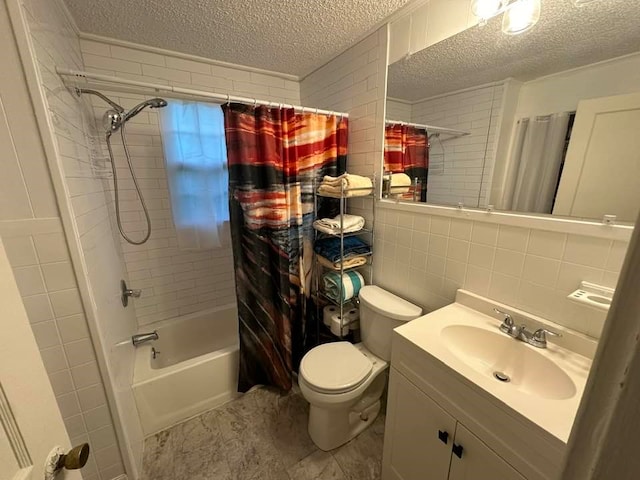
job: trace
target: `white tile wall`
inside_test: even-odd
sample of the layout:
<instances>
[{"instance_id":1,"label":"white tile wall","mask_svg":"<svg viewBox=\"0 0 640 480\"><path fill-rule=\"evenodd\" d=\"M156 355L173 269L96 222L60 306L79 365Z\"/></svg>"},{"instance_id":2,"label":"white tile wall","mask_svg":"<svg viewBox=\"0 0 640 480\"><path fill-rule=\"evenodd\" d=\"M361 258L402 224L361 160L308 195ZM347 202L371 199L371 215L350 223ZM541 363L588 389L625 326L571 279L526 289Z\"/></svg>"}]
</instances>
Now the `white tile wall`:
<instances>
[{"instance_id":1,"label":"white tile wall","mask_svg":"<svg viewBox=\"0 0 640 480\"><path fill-rule=\"evenodd\" d=\"M375 283L422 306L429 311L451 303L458 288L464 288L539 315L550 320L593 336L599 336L605 316L603 312L571 302L565 297L578 287L580 280L589 280L613 287L617 281L627 243L618 241L603 241L589 237L560 234L537 229L521 228L402 211L379 204L376 221L376 243L374 247ZM386 49L386 35L379 32L378 40L370 37L327 64L302 82L302 103L352 112L351 133L359 142L361 129L365 130L365 138L375 139L364 152L360 143L349 152L348 169L356 173L369 174L379 170L382 160L381 141L383 118L379 116L384 107L386 92L382 87L364 91L364 84L355 82L356 71L373 71L373 62L383 78L376 80L378 86L384 85ZM456 99L459 111L445 114L448 106L433 117L413 117L413 121L422 123L435 122L454 128L475 129L475 136L489 134L489 157L494 154L492 140L497 130L487 131L489 122L488 107L493 98L493 126L502 96L499 86L495 92L467 92ZM453 160L463 169L479 168L462 163L466 152L453 150ZM473 111L465 112L461 101L470 99L481 116ZM357 112L365 112L356 101L366 97L368 115L361 117ZM445 105L450 99L445 98L440 101ZM356 210L362 206L356 203Z\"/></svg>"},{"instance_id":2,"label":"white tile wall","mask_svg":"<svg viewBox=\"0 0 640 480\"><path fill-rule=\"evenodd\" d=\"M73 444L77 444L92 434L95 429L94 424L86 422L87 415L94 415L93 410L99 407L104 413L101 424L113 429L94 350L91 341L64 237L61 225L56 232L40 234L17 233L8 227L8 222L0 222L0 233L16 278L27 314L69 435ZM93 454L83 472L84 479L110 479L114 477L101 476L95 460L103 454L102 448L92 443ZM99 400L89 407L78 401L89 388L102 393ZM113 467L123 473L122 462L119 457Z\"/></svg>"},{"instance_id":3,"label":"white tile wall","mask_svg":"<svg viewBox=\"0 0 640 480\"><path fill-rule=\"evenodd\" d=\"M386 70L388 34L385 26L329 62L305 78L301 83L301 98L303 105L349 113L349 130L347 172L363 175L376 175L380 179L381 159L383 154L384 132L382 128L385 116ZM364 216L368 225L372 225L372 200L352 199L348 202L350 212Z\"/></svg>"},{"instance_id":4,"label":"white tile wall","mask_svg":"<svg viewBox=\"0 0 640 480\"><path fill-rule=\"evenodd\" d=\"M88 326L63 232L59 230L49 233L16 236L8 241L23 243L22 251L15 250L9 254L12 261L17 261L16 272L21 279L23 299L55 391L72 443L91 441L92 453L89 463L83 470L85 480L97 479L108 480L125 472L115 436L98 435L99 428L108 428L113 433L113 425ZM105 261L118 270L119 256L109 233L97 235L95 226L108 219L107 204L101 180L93 175L93 166L89 160L81 104L64 86L55 72L55 66L84 69L76 30L57 1L30 0L25 2L23 11L33 43L42 92L51 117L55 142L71 195L70 201L80 229L83 251L90 282L97 292L112 283L116 291L123 272L117 270L114 275L104 275L104 271L96 271L96 262ZM98 293L93 300L105 317L98 317L98 340L106 354L108 368L113 344L135 331L135 320L128 321L126 312L113 311ZM127 422L128 431L135 433L137 414L134 408L132 421ZM101 422L88 422L98 408L103 413ZM92 214L92 223L82 222L87 211ZM140 430L137 448L141 457L142 435ZM28 247L33 246L37 260L36 264ZM126 389L120 389L119 396L126 396Z\"/></svg>"},{"instance_id":5,"label":"white tile wall","mask_svg":"<svg viewBox=\"0 0 640 480\"><path fill-rule=\"evenodd\" d=\"M394 120L408 122L412 122L412 106L410 103L406 103L390 99L386 99L386 119L390 120Z\"/></svg>"},{"instance_id":6,"label":"white tile wall","mask_svg":"<svg viewBox=\"0 0 640 480\"><path fill-rule=\"evenodd\" d=\"M383 145L383 132L380 127L384 123L387 37L387 30L385 26L343 53L308 76L301 83L301 100L304 105L349 113L349 155L347 167L349 172L359 174L370 174L379 169Z\"/></svg>"},{"instance_id":7,"label":"white tile wall","mask_svg":"<svg viewBox=\"0 0 640 480\"><path fill-rule=\"evenodd\" d=\"M82 56L86 70L124 78L182 87L217 93L257 98L277 103L300 104L300 84L281 76L252 72L239 68L224 67L212 64L205 61L200 62L183 58L177 53L167 52L163 55L146 51L144 47L125 47L97 41L81 39Z\"/></svg>"},{"instance_id":8,"label":"white tile wall","mask_svg":"<svg viewBox=\"0 0 640 480\"><path fill-rule=\"evenodd\" d=\"M172 217L157 111L148 110L134 118L127 124L127 141L136 173L152 219L152 232L150 240L145 245L133 246L120 239L130 286L143 289L143 296L134 302L138 326L146 328L154 322L235 302L232 254L230 238L226 238L226 247L202 251L180 250L177 246L177 239ZM170 54L160 55L133 48L128 48L82 39L81 48L88 69L107 72L111 75L140 79L226 94L254 97L279 103L300 104L300 90L298 84L280 77L218 66L181 58ZM116 135L113 140L121 192L121 208L125 229L132 238L141 238L145 232L144 217L126 163L120 137ZM105 94L127 109L144 100L144 96L104 90ZM99 120L107 107L101 99L90 98L95 116ZM95 218L95 211L87 209L82 217L89 225ZM105 175L105 188L112 190L109 175ZM83 185L79 184L78 191L84 194Z\"/></svg>"},{"instance_id":9,"label":"white tile wall","mask_svg":"<svg viewBox=\"0 0 640 480\"><path fill-rule=\"evenodd\" d=\"M628 242L606 240L583 236L566 234L438 216L410 213L382 207L378 210L375 264L377 284L419 304L429 311L451 303L458 288L463 288L538 315L557 323L598 338L606 316L604 312L569 301L566 296L579 287L580 281L585 280L608 286L615 287Z\"/></svg>"},{"instance_id":10,"label":"white tile wall","mask_svg":"<svg viewBox=\"0 0 640 480\"><path fill-rule=\"evenodd\" d=\"M431 149L430 170L428 180L428 199L429 203L455 205L461 202L466 206L483 207L487 205L487 194L490 190L496 149L497 135L500 119L503 96L503 85L484 87L438 97L413 104L411 111L411 122L446 127L470 132L471 134L463 137L453 138L443 135L441 139L445 154L444 159L439 155L442 151L440 144L436 139L431 139Z\"/></svg>"}]
</instances>

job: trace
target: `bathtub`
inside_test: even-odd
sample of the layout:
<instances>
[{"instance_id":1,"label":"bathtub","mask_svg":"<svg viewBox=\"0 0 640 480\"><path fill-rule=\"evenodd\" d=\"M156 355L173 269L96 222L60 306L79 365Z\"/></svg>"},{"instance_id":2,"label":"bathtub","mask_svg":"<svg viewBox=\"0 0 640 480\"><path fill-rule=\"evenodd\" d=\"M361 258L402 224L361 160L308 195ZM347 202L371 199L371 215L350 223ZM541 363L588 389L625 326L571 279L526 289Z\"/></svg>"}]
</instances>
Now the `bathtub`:
<instances>
[{"instance_id":1,"label":"bathtub","mask_svg":"<svg viewBox=\"0 0 640 480\"><path fill-rule=\"evenodd\" d=\"M160 322L152 326L158 331L159 339L137 347L135 358L134 377L132 387L144 434L149 435L229 401L237 396L238 360L238 321L236 305L230 305ZM158 352L154 360L152 354L152 346Z\"/></svg>"}]
</instances>

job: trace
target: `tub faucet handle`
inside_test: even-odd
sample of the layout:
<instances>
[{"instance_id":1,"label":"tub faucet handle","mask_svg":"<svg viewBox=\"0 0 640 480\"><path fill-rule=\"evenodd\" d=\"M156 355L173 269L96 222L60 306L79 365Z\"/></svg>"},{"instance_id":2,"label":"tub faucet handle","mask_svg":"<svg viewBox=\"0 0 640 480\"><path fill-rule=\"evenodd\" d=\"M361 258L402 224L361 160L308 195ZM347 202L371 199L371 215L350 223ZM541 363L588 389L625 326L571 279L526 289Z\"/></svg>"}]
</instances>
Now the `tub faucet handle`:
<instances>
[{"instance_id":1,"label":"tub faucet handle","mask_svg":"<svg viewBox=\"0 0 640 480\"><path fill-rule=\"evenodd\" d=\"M124 307L128 306L129 297L138 298L142 295L142 289L129 289L126 284L125 280L121 280L120 287L121 285L121 300Z\"/></svg>"},{"instance_id":2,"label":"tub faucet handle","mask_svg":"<svg viewBox=\"0 0 640 480\"><path fill-rule=\"evenodd\" d=\"M141 296L142 290L140 289L128 289L124 291L124 294L131 297L138 298Z\"/></svg>"}]
</instances>

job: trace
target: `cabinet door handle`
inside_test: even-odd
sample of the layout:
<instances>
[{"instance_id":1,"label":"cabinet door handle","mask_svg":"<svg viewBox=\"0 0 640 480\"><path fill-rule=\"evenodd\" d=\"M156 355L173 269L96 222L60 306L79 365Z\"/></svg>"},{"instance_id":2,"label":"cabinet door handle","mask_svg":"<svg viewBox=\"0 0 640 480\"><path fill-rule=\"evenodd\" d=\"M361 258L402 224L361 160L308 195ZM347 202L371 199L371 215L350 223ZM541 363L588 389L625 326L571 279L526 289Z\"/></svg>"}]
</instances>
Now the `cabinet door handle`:
<instances>
[{"instance_id":1,"label":"cabinet door handle","mask_svg":"<svg viewBox=\"0 0 640 480\"><path fill-rule=\"evenodd\" d=\"M462 456L463 450L463 446L454 443L452 449L453 453L459 458L463 457Z\"/></svg>"},{"instance_id":2,"label":"cabinet door handle","mask_svg":"<svg viewBox=\"0 0 640 480\"><path fill-rule=\"evenodd\" d=\"M449 436L448 432L440 430L438 430L438 436L439 440L446 444L448 443L448 436Z\"/></svg>"}]
</instances>

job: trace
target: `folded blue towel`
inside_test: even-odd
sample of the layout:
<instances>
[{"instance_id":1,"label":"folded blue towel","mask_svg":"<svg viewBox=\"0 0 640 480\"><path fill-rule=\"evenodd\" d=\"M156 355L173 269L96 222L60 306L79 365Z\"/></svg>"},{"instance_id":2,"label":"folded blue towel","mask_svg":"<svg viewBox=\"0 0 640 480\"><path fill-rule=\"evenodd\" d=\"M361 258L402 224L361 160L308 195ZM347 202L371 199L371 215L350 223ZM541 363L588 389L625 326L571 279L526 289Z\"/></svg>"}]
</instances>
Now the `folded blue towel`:
<instances>
[{"instance_id":1,"label":"folded blue towel","mask_svg":"<svg viewBox=\"0 0 640 480\"><path fill-rule=\"evenodd\" d=\"M358 295L359 291L364 284L364 279L360 273L356 271L351 271L342 274L342 280L338 272L330 272L323 276L324 290L326 295L331 299L338 303L343 303L352 298ZM342 289L342 298L339 297Z\"/></svg>"},{"instance_id":2,"label":"folded blue towel","mask_svg":"<svg viewBox=\"0 0 640 480\"><path fill-rule=\"evenodd\" d=\"M315 242L314 251L334 263L340 260L340 238L332 238L334 237L320 239ZM366 255L371 253L371 247L359 238L354 236L344 238L344 258L361 255Z\"/></svg>"}]
</instances>

